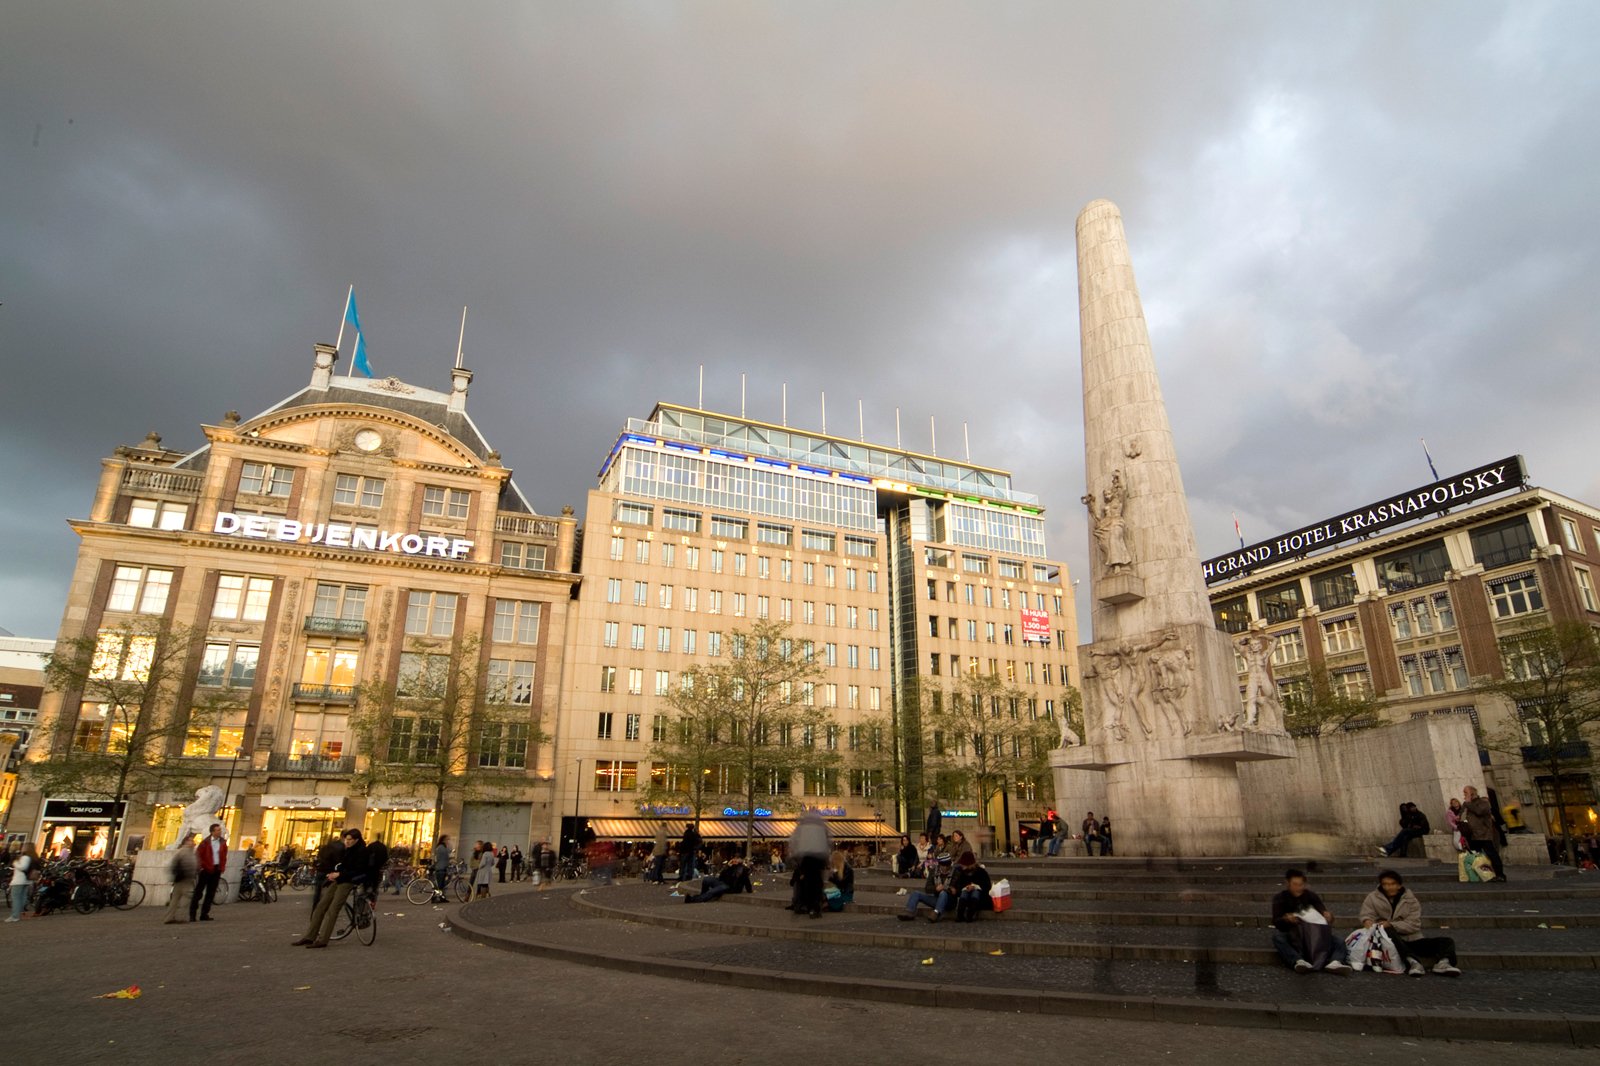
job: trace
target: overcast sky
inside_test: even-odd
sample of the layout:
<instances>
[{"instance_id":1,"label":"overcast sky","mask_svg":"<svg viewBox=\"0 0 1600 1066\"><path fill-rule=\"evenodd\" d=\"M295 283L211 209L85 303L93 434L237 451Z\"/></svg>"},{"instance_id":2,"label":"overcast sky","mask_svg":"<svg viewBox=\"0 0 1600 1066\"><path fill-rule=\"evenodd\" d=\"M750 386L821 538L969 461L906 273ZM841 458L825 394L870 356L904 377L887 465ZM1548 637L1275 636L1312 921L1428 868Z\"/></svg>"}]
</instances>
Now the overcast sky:
<instances>
[{"instance_id":1,"label":"overcast sky","mask_svg":"<svg viewBox=\"0 0 1600 1066\"><path fill-rule=\"evenodd\" d=\"M348 284L355 283L375 371L444 390L465 303L472 412L540 512L580 505L617 430L659 399L692 404L702 363L706 406L738 410L741 372L748 377L748 414L776 421L787 381L790 425L817 429L825 391L831 432L855 435L861 398L868 438L892 441L896 407L909 446L959 456L966 422L974 461L1007 468L1048 506L1050 549L1082 576L1086 559L1073 220L1088 200L1106 196L1122 208L1203 555L1235 547L1231 511L1253 541L1431 480L1417 438L1426 437L1442 475L1522 452L1536 483L1600 503L1596 442L1600 133L1600 5L1589 3L1226 4L842 3L97 3L9 0L0 35L0 628L53 637L77 548L65 519L88 513L102 456L154 429L180 450L200 444L199 422L258 412L307 383L313 343L334 341Z\"/></svg>"}]
</instances>

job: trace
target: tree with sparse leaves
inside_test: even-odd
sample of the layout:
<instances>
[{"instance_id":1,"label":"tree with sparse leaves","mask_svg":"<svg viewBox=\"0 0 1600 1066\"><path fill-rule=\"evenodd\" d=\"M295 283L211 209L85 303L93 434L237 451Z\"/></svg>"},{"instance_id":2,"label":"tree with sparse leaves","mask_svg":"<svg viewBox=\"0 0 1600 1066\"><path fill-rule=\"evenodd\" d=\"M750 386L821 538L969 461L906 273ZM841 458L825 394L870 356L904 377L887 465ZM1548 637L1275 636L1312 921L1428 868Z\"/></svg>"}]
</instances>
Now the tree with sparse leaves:
<instances>
[{"instance_id":1,"label":"tree with sparse leaves","mask_svg":"<svg viewBox=\"0 0 1600 1066\"><path fill-rule=\"evenodd\" d=\"M537 746L545 737L533 712L531 682L497 675L485 667L482 642L469 636L446 647L414 640L402 654L396 682L373 680L359 686L356 706L350 720L359 756L353 783L370 793L379 786L391 790L420 789L431 795L436 818L442 818L447 797L465 800L500 797L527 781L527 770Z\"/></svg>"},{"instance_id":2,"label":"tree with sparse leaves","mask_svg":"<svg viewBox=\"0 0 1600 1066\"><path fill-rule=\"evenodd\" d=\"M1547 774L1556 792L1557 808L1564 823L1566 814L1563 791L1567 779L1593 765L1592 744L1600 741L1600 649L1594 630L1582 622L1557 622L1530 626L1500 638L1500 649L1506 668L1504 679L1486 687L1509 702L1516 715L1509 726L1483 738L1487 746L1518 755ZM1574 827L1563 824L1560 828L1569 865L1577 865Z\"/></svg>"},{"instance_id":3,"label":"tree with sparse leaves","mask_svg":"<svg viewBox=\"0 0 1600 1066\"><path fill-rule=\"evenodd\" d=\"M1302 673L1284 677L1285 684L1281 687L1285 729L1293 737L1316 737L1374 727L1380 724L1377 713L1378 701L1366 686L1355 692L1337 682L1332 673L1324 665L1314 665Z\"/></svg>"},{"instance_id":4,"label":"tree with sparse leaves","mask_svg":"<svg viewBox=\"0 0 1600 1066\"><path fill-rule=\"evenodd\" d=\"M116 804L117 815L110 829L106 855L114 855L125 826L126 804L132 794L180 789L210 776L210 766L183 757L184 740L194 731L208 732L217 726L225 713L245 708L249 688L192 687L206 633L161 619L143 618L107 627L92 635L60 640L44 667L46 687L62 694L58 719L40 730L51 739L25 769L29 786L43 793L106 797ZM180 706L180 696L192 688L194 697Z\"/></svg>"},{"instance_id":5,"label":"tree with sparse leaves","mask_svg":"<svg viewBox=\"0 0 1600 1066\"><path fill-rule=\"evenodd\" d=\"M795 641L786 625L762 621L746 629L722 633L723 655L685 670L666 702L670 714L666 736L652 747L652 757L665 765L675 780L653 786L655 796L680 796L691 808L697 825L710 796L735 796L742 805L746 825L745 854L750 857L758 796L780 795L773 783L791 781L796 774L824 774L836 768L840 757L825 744L832 716L816 700L817 679L822 675L809 642Z\"/></svg>"},{"instance_id":6,"label":"tree with sparse leaves","mask_svg":"<svg viewBox=\"0 0 1600 1066\"><path fill-rule=\"evenodd\" d=\"M971 798L983 817L996 797L1025 781L1049 782L1048 752L1060 743L1059 723L1036 714L1035 705L1023 692L992 674L968 671L941 688L927 684L922 711L924 765L935 775L941 796Z\"/></svg>"}]
</instances>

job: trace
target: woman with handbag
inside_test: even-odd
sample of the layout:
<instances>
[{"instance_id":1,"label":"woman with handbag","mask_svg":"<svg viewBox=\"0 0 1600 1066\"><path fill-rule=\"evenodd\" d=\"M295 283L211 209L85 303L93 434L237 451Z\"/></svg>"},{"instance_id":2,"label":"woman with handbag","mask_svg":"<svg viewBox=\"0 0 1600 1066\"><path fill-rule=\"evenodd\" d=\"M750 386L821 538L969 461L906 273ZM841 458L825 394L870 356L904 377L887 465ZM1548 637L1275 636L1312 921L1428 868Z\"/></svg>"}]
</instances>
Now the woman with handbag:
<instances>
[{"instance_id":1,"label":"woman with handbag","mask_svg":"<svg viewBox=\"0 0 1600 1066\"><path fill-rule=\"evenodd\" d=\"M33 882L37 880L39 875L39 863L37 851L34 844L30 842L25 844L12 863L12 875L9 887L11 898L11 908L7 923L21 922L22 918Z\"/></svg>"},{"instance_id":2,"label":"woman with handbag","mask_svg":"<svg viewBox=\"0 0 1600 1066\"><path fill-rule=\"evenodd\" d=\"M1406 974L1413 976L1424 976L1423 957L1436 960L1431 972L1439 975L1458 976L1456 945L1452 937L1422 937L1422 911L1420 901L1405 888L1400 874L1392 869L1380 872L1378 888L1366 897L1361 907L1359 916L1364 929L1382 928L1392 939L1406 965Z\"/></svg>"}]
</instances>

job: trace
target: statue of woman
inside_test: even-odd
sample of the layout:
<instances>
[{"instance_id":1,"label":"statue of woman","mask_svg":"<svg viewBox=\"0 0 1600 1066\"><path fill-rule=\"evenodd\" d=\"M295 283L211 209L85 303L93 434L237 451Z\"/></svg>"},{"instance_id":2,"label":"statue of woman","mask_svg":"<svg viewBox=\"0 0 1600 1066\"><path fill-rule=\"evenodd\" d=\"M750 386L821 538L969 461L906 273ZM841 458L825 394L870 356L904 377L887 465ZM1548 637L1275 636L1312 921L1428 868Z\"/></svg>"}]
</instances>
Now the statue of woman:
<instances>
[{"instance_id":1,"label":"statue of woman","mask_svg":"<svg viewBox=\"0 0 1600 1066\"><path fill-rule=\"evenodd\" d=\"M1109 483L1102 493L1098 508L1093 493L1083 496L1081 500L1088 508L1092 523L1093 534L1103 567L1110 573L1117 574L1130 568L1133 561L1124 514L1125 493L1120 470L1111 472Z\"/></svg>"}]
</instances>

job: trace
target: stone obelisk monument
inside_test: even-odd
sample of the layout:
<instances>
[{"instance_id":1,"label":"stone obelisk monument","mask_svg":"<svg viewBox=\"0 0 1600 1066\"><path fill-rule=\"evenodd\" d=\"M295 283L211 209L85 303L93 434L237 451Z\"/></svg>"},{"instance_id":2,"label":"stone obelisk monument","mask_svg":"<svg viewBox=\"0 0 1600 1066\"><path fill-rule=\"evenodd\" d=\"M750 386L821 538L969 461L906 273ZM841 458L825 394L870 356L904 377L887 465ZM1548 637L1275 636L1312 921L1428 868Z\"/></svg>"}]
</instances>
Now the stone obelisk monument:
<instances>
[{"instance_id":1,"label":"stone obelisk monument","mask_svg":"<svg viewBox=\"0 0 1600 1066\"><path fill-rule=\"evenodd\" d=\"M1084 702L1084 744L1055 750L1051 763L1060 770L1100 770L1119 854L1169 856L1243 855L1248 851L1236 763L1245 760L1292 757L1294 746L1272 714L1245 716L1232 640L1214 624L1120 213L1114 204L1100 199L1084 208L1077 223L1087 505L1091 531L1092 642L1079 647Z\"/></svg>"}]
</instances>

